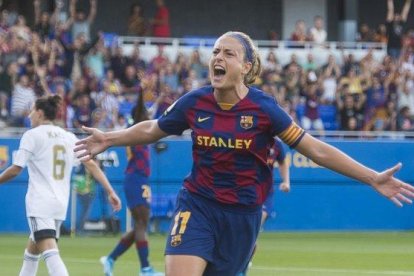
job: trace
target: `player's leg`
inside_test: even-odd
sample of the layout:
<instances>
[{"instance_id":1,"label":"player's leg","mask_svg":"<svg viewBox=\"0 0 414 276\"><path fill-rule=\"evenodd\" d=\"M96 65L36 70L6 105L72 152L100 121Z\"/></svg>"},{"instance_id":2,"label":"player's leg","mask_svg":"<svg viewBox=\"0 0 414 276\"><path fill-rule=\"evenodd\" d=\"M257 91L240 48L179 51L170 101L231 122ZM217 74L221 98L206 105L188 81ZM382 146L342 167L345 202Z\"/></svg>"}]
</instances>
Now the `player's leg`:
<instances>
[{"instance_id":1,"label":"player's leg","mask_svg":"<svg viewBox=\"0 0 414 276\"><path fill-rule=\"evenodd\" d=\"M205 276L226 275L244 275L253 252L260 228L261 216L261 209L248 209L229 206L218 208L215 212L217 213L216 220L220 222L214 225L214 229L216 244L214 250L213 259L209 262L203 275Z\"/></svg>"},{"instance_id":2,"label":"player's leg","mask_svg":"<svg viewBox=\"0 0 414 276\"><path fill-rule=\"evenodd\" d=\"M261 226L262 228L264 224L268 217L268 215L267 211L263 210L262 211Z\"/></svg>"},{"instance_id":3,"label":"player's leg","mask_svg":"<svg viewBox=\"0 0 414 276\"><path fill-rule=\"evenodd\" d=\"M150 265L149 256L149 246L147 230L148 228L150 213L151 189L148 183L148 178L140 175L134 175L134 185L129 187L138 187L140 189L134 188L135 193L131 194L130 188L127 198L128 203L134 223L134 233L136 250L141 264L140 275L143 276L162 276L165 274L155 271L154 268Z\"/></svg>"},{"instance_id":4,"label":"player's leg","mask_svg":"<svg viewBox=\"0 0 414 276\"><path fill-rule=\"evenodd\" d=\"M207 265L207 261L202 258L197 256L183 255L166 255L165 260L166 271L166 275L171 276L202 276L205 270Z\"/></svg>"},{"instance_id":5,"label":"player's leg","mask_svg":"<svg viewBox=\"0 0 414 276\"><path fill-rule=\"evenodd\" d=\"M38 267L39 260L41 255L36 246L34 242L30 239L29 238L24 254L24 258L22 266L20 271L19 276L32 276L36 275Z\"/></svg>"},{"instance_id":6,"label":"player's leg","mask_svg":"<svg viewBox=\"0 0 414 276\"><path fill-rule=\"evenodd\" d=\"M140 205L131 209L131 215L134 221L134 229L135 245L138 257L141 265L141 269L145 268L150 267L149 258L149 247L148 242L147 229L149 221L150 210L148 206L144 205Z\"/></svg>"},{"instance_id":7,"label":"player's leg","mask_svg":"<svg viewBox=\"0 0 414 276\"><path fill-rule=\"evenodd\" d=\"M63 261L60 256L58 247L56 242L60 236L60 227L63 222L59 220L40 218L34 218L29 218L29 224L31 231L30 237L33 242L34 246L28 249L31 250L38 249L34 252L40 252L45 262L50 276L64 276L69 275L66 267Z\"/></svg>"},{"instance_id":8,"label":"player's leg","mask_svg":"<svg viewBox=\"0 0 414 276\"><path fill-rule=\"evenodd\" d=\"M262 207L262 214L260 227L262 228L264 224L269 216L269 213L273 212L273 203L274 193L273 189L272 189L266 199ZM252 261L257 249L257 243L256 243L252 252L248 266L246 268L243 273L239 274L242 275L246 275L248 270L252 265Z\"/></svg>"},{"instance_id":9,"label":"player's leg","mask_svg":"<svg viewBox=\"0 0 414 276\"><path fill-rule=\"evenodd\" d=\"M182 189L177 196L177 202L166 243L165 256L165 265L166 275L171 276L199 276L203 275L208 263L213 260L214 250L216 243L213 231L215 227L211 222L211 209L205 202L198 200L185 189Z\"/></svg>"},{"instance_id":10,"label":"player's leg","mask_svg":"<svg viewBox=\"0 0 414 276\"><path fill-rule=\"evenodd\" d=\"M134 241L134 231L129 231L121 237L121 238L108 256L104 256L100 258L100 261L103 266L104 274L106 276L112 276L113 274L113 269L114 263L117 259L120 256L128 250L133 243Z\"/></svg>"}]
</instances>

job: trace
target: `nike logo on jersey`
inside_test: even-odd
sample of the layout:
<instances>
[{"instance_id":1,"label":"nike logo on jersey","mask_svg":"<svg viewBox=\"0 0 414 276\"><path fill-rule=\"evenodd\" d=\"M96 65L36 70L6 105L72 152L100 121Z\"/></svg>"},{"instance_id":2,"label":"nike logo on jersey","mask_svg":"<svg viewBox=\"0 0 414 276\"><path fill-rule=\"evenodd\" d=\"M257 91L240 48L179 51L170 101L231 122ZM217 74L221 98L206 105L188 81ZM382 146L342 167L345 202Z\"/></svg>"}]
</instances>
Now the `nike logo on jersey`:
<instances>
[{"instance_id":1,"label":"nike logo on jersey","mask_svg":"<svg viewBox=\"0 0 414 276\"><path fill-rule=\"evenodd\" d=\"M197 121L200 123L205 121L211 118L210 116L208 117L203 117L205 118L199 117L198 117Z\"/></svg>"}]
</instances>

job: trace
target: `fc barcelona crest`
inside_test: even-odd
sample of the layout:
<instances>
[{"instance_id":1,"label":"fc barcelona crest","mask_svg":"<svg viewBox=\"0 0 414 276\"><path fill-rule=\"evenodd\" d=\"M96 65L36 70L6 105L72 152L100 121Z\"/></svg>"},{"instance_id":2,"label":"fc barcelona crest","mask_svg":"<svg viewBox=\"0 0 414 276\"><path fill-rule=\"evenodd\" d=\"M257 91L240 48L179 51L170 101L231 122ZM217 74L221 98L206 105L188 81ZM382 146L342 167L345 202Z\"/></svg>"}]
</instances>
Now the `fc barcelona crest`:
<instances>
[{"instance_id":1,"label":"fc barcelona crest","mask_svg":"<svg viewBox=\"0 0 414 276\"><path fill-rule=\"evenodd\" d=\"M240 126L245 129L250 129L253 125L253 116L241 116L240 122Z\"/></svg>"},{"instance_id":2,"label":"fc barcelona crest","mask_svg":"<svg viewBox=\"0 0 414 276\"><path fill-rule=\"evenodd\" d=\"M180 234L176 235L173 235L171 238L171 246L174 247L175 247L181 244L182 240L182 238Z\"/></svg>"}]
</instances>

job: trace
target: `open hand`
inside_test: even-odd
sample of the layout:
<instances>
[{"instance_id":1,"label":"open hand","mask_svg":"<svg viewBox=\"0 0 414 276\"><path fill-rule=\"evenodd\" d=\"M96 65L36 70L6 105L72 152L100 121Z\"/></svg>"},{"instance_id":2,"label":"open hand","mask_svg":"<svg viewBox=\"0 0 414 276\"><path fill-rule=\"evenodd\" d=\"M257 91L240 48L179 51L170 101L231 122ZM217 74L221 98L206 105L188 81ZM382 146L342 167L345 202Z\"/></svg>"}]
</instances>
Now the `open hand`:
<instances>
[{"instance_id":1,"label":"open hand","mask_svg":"<svg viewBox=\"0 0 414 276\"><path fill-rule=\"evenodd\" d=\"M414 187L395 178L394 175L401 167L403 165L399 162L397 165L378 174L376 178L372 184L373 188L381 194L390 199L393 203L399 207L402 207L404 202L405 203L411 204L414 197Z\"/></svg>"},{"instance_id":2,"label":"open hand","mask_svg":"<svg viewBox=\"0 0 414 276\"><path fill-rule=\"evenodd\" d=\"M121 201L115 192L111 192L113 193L108 194L108 200L112 207L115 212L118 212L121 208Z\"/></svg>"},{"instance_id":3,"label":"open hand","mask_svg":"<svg viewBox=\"0 0 414 276\"><path fill-rule=\"evenodd\" d=\"M106 150L108 146L105 141L105 136L103 132L95 128L91 128L82 126L82 130L91 135L76 142L76 146L74 149L75 153L78 153L77 157L82 161L87 161L94 158L98 154Z\"/></svg>"}]
</instances>

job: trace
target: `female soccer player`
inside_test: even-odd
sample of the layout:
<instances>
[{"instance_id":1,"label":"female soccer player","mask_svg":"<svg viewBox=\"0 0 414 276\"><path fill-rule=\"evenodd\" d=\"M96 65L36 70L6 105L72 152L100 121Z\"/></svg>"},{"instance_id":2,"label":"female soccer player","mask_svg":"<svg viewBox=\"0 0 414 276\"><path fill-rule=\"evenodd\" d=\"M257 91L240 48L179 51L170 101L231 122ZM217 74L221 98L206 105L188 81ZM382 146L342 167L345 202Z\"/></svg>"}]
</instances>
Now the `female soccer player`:
<instances>
[{"instance_id":1,"label":"female soccer player","mask_svg":"<svg viewBox=\"0 0 414 276\"><path fill-rule=\"evenodd\" d=\"M83 128L90 136L78 142L75 151L82 151L79 157L87 160L111 146L145 144L152 143L171 134L178 135L187 129L192 129L193 153L193 166L190 175L185 178L183 187L178 196L176 209L165 251L166 274L170 276L219 275L236 275L243 272L249 261L259 230L261 219L261 207L273 183L271 169L267 164L268 151L274 142L274 136L278 136L281 140L318 164L367 184L399 206L404 202L411 203L410 197L414 197L414 188L392 176L402 166L399 164L383 172L377 172L362 165L337 149L314 138L294 123L273 98L259 90L249 86L259 74L261 65L258 52L249 36L240 32L228 32L221 36L215 43L209 66L211 85L188 93L175 102L158 120L145 121L124 130L105 133L93 128Z\"/></svg>"},{"instance_id":2,"label":"female soccer player","mask_svg":"<svg viewBox=\"0 0 414 276\"><path fill-rule=\"evenodd\" d=\"M59 238L61 224L65 219L69 200L71 171L75 160L74 149L77 138L72 134L53 124L60 100L60 96L49 96L51 97L37 99L29 117L32 128L24 133L21 139L19 148L13 162L0 176L0 184L17 176L27 164L29 176L28 190L26 196L26 213L30 230L30 235L24 255L24 261L20 272L20 276L36 275L40 255L44 258L49 274L55 276L63 276L68 275L67 269L60 256L58 247L56 242ZM97 181L102 184L108 195L108 199L115 211L121 210L121 202L103 173L93 160L83 161L86 167Z\"/></svg>"},{"instance_id":3,"label":"female soccer player","mask_svg":"<svg viewBox=\"0 0 414 276\"><path fill-rule=\"evenodd\" d=\"M137 145L128 149L129 160L126 170L126 175L124 183L124 189L128 207L131 213L134 223L134 228L123 236L109 255L101 257L100 261L103 266L105 276L112 276L114 263L118 257L128 250L134 242L141 265L140 276L162 276L165 274L157 272L150 266L149 257L149 248L148 244L147 231L150 213L151 189L149 185L148 178L150 174L149 155L149 149L147 145ZM132 109L132 117L135 124L143 121L148 120L148 114L144 104L143 93L140 92L136 106Z\"/></svg>"},{"instance_id":4,"label":"female soccer player","mask_svg":"<svg viewBox=\"0 0 414 276\"><path fill-rule=\"evenodd\" d=\"M282 144L280 140L277 137L273 146L270 150L267 162L271 169L273 170L274 164L276 162L278 163L278 167L282 182L280 183L279 188L280 191L287 193L290 191L290 182L289 165L286 159L286 154ZM273 212L274 192L273 186L272 185L262 208L262 212L261 225L263 225L266 220L271 214Z\"/></svg>"}]
</instances>

